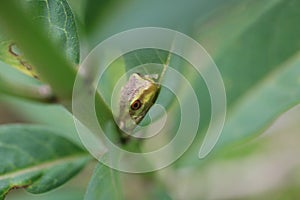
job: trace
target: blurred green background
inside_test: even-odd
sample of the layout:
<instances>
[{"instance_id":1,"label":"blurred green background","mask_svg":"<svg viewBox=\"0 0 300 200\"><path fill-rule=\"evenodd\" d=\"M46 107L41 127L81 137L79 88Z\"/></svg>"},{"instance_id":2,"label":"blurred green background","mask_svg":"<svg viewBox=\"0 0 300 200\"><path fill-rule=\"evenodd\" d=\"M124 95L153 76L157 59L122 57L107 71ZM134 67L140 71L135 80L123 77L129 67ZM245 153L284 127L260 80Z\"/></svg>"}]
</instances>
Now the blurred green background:
<instances>
[{"instance_id":1,"label":"blurred green background","mask_svg":"<svg viewBox=\"0 0 300 200\"><path fill-rule=\"evenodd\" d=\"M125 30L138 27L155 26L168 28L182 32L197 40L210 54L219 68L225 83L228 105L227 120L220 140L215 150L205 160L200 160L196 157L210 117L210 107L209 96L201 78L194 78L192 70L183 72L191 81L201 102L201 122L198 137L184 156L171 166L156 173L154 181L148 174L136 175L121 173L124 196L129 199L300 199L300 137L299 133L300 109L299 104L300 98L300 27L297 23L300 19L300 0L190 0L186 1L176 0L153 1L141 0L115 1L91 0L68 0L76 18L80 43L81 60L100 42L112 35ZM51 127L76 144L81 145L72 121L72 116L60 106L41 104L0 94L0 123L35 123ZM9 193L7 200L31 199L82 199L96 163L92 162L74 179L62 187L46 194L35 196L19 190ZM34 81L1 63L0 68L5 77L12 78L21 84L38 84ZM175 68L183 64L174 58ZM179 120L174 116L174 124Z\"/></svg>"}]
</instances>

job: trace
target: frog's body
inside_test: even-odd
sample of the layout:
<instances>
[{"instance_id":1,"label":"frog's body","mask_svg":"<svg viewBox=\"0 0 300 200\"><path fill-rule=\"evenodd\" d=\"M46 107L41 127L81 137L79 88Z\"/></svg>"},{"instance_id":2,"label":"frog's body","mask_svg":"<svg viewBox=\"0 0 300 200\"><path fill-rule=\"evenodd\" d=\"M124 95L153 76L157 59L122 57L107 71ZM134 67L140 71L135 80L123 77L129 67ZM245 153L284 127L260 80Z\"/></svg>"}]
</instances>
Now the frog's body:
<instances>
[{"instance_id":1,"label":"frog's body","mask_svg":"<svg viewBox=\"0 0 300 200\"><path fill-rule=\"evenodd\" d=\"M141 121L155 102L157 98L160 89L160 85L151 78L155 76L144 76L137 73L134 73L130 76L128 81L121 91L120 104L120 111L118 119L118 124L121 129L127 131L132 131Z\"/></svg>"}]
</instances>

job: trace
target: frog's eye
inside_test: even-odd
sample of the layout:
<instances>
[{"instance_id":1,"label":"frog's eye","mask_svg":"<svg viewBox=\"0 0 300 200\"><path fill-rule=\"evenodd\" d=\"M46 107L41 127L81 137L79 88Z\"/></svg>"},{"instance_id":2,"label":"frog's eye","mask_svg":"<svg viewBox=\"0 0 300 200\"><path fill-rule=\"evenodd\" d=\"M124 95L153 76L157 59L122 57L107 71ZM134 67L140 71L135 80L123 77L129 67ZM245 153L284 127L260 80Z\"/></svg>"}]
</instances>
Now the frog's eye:
<instances>
[{"instance_id":1,"label":"frog's eye","mask_svg":"<svg viewBox=\"0 0 300 200\"><path fill-rule=\"evenodd\" d=\"M134 110L138 110L140 108L142 104L140 100L135 100L131 105L131 109Z\"/></svg>"}]
</instances>

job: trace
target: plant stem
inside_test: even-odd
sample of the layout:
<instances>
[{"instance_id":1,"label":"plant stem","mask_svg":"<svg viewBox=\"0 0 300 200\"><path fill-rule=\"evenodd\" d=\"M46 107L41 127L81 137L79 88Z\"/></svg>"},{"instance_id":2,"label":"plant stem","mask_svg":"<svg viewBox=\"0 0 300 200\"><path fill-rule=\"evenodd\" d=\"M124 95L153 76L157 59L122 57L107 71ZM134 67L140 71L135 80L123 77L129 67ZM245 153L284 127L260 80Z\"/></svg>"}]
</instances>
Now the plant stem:
<instances>
[{"instance_id":1,"label":"plant stem","mask_svg":"<svg viewBox=\"0 0 300 200\"><path fill-rule=\"evenodd\" d=\"M35 87L31 86L25 86L18 84L14 82L8 81L0 76L0 92L5 94L19 97L36 101L41 102L49 103L53 103L57 101L51 90L50 86L46 85L39 86Z\"/></svg>"}]
</instances>

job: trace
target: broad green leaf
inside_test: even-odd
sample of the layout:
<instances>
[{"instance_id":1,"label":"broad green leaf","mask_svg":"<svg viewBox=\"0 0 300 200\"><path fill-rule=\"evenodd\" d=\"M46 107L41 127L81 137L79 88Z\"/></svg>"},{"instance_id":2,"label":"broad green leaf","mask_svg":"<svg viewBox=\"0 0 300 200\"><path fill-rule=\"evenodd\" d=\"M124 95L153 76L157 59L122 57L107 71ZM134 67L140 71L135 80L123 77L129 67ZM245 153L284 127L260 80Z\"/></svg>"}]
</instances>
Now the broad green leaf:
<instances>
[{"instance_id":1,"label":"broad green leaf","mask_svg":"<svg viewBox=\"0 0 300 200\"><path fill-rule=\"evenodd\" d=\"M44 29L46 34L53 43L62 50L62 54L64 54L70 62L77 64L79 63L79 54L80 54L78 37L77 32L74 16L71 9L66 0L27 0L23 3L25 8L26 13L30 13L31 16L36 24L40 24Z\"/></svg>"},{"instance_id":2,"label":"broad green leaf","mask_svg":"<svg viewBox=\"0 0 300 200\"><path fill-rule=\"evenodd\" d=\"M105 200L109 199L114 200L122 199L122 193L119 181L119 176L118 172L106 166L101 163L99 163L96 167L94 173L90 182L84 199L87 200Z\"/></svg>"},{"instance_id":3,"label":"broad green leaf","mask_svg":"<svg viewBox=\"0 0 300 200\"><path fill-rule=\"evenodd\" d=\"M245 94L258 83L283 64L297 53L299 49L299 39L298 35L300 28L295 27L299 13L296 8L299 3L297 0L286 1L278 0L267 2L246 0L234 5L230 9L230 14L224 17L223 12L228 12L228 8L222 9L208 20L202 24L200 24L196 34L197 38L212 49L214 58L223 76L226 86L227 97L229 105L234 104L237 99ZM213 24L209 23L212 19L216 22ZM277 28L283 26L285 28ZM214 37L216 40L212 41Z\"/></svg>"},{"instance_id":4,"label":"broad green leaf","mask_svg":"<svg viewBox=\"0 0 300 200\"><path fill-rule=\"evenodd\" d=\"M50 192L45 193L47 194L35 195L30 194L27 192L23 192L23 191L16 194L14 193L9 193L6 198L6 200L58 200L56 199L63 200L82 200L84 196L84 192L83 188L73 187L64 187L66 186L62 187Z\"/></svg>"},{"instance_id":5,"label":"broad green leaf","mask_svg":"<svg viewBox=\"0 0 300 200\"><path fill-rule=\"evenodd\" d=\"M46 192L61 185L78 173L88 161L89 157L83 150L71 143L65 139L46 129L42 129L38 127L22 125L8 125L0 127L0 153L2 160L0 164L0 198L3 198L11 190L17 188L25 188L28 192L36 194Z\"/></svg>"},{"instance_id":6,"label":"broad green leaf","mask_svg":"<svg viewBox=\"0 0 300 200\"><path fill-rule=\"evenodd\" d=\"M228 102L227 122L222 133L218 148L223 148L225 144L229 148L233 145L254 137L261 133L280 115L300 102L299 91L299 76L300 76L298 59L299 59L300 38L298 36L300 32L297 20L300 16L298 11L299 1L292 0L290 1L271 1L264 5L262 1L242 1L231 8L231 12L224 8L214 15L206 22L199 24L199 38L213 49L215 60L223 76L226 86L226 90ZM182 161L185 165L190 165L189 161L196 163L201 163L197 158L197 152L201 142L199 139L195 144L193 148ZM221 39L213 40L218 34ZM223 12L231 13L224 17ZM214 24L209 24L209 21L214 21ZM229 32L232 34L225 34Z\"/></svg>"},{"instance_id":7,"label":"broad green leaf","mask_svg":"<svg viewBox=\"0 0 300 200\"><path fill-rule=\"evenodd\" d=\"M295 105L299 104L300 100L300 55L299 53L287 61L278 69L269 75L252 89L236 103L229 114L228 119L219 142L219 145L223 145L237 141L243 141L250 138L250 139L260 133L281 114Z\"/></svg>"},{"instance_id":8,"label":"broad green leaf","mask_svg":"<svg viewBox=\"0 0 300 200\"><path fill-rule=\"evenodd\" d=\"M124 55L120 58L113 62L108 68L100 80L99 84L99 88L107 105L111 105L111 99L113 92L115 86L117 82L121 80L122 75L128 72L127 79L131 73L139 73L143 75L151 75L158 76L158 79L154 79L157 83L161 83L161 75L163 71L163 65L169 65L178 70L182 72L187 68L179 69L186 64L177 57L165 51L154 49L144 49L130 52ZM166 107L170 106L174 99L174 95L172 94L167 95L168 90L166 88L162 87L163 96L159 96L157 102L158 102ZM141 66L144 64L148 64L150 63L156 66L146 65L148 66ZM156 65L155 64L161 64L161 66Z\"/></svg>"},{"instance_id":9,"label":"broad green leaf","mask_svg":"<svg viewBox=\"0 0 300 200\"><path fill-rule=\"evenodd\" d=\"M73 116L65 109L61 106L57 105L53 105L45 106L44 104L40 104L34 103L30 101L25 101L22 99L18 99L13 97L1 96L0 101L5 103L13 112L18 113L18 116L22 119L27 123L31 123L38 124L45 127L50 127L54 130L56 134L61 136L69 140L73 143L77 145L83 147L79 137L73 120Z\"/></svg>"}]
</instances>

